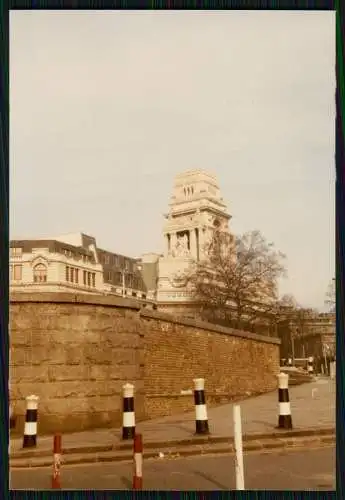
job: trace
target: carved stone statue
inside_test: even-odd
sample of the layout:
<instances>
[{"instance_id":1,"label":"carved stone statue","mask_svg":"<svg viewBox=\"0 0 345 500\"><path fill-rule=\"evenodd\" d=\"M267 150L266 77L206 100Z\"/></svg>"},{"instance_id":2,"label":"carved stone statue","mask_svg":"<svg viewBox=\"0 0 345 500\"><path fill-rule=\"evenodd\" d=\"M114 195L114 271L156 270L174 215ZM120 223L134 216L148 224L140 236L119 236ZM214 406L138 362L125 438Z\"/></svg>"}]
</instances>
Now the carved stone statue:
<instances>
[{"instance_id":1,"label":"carved stone statue","mask_svg":"<svg viewBox=\"0 0 345 500\"><path fill-rule=\"evenodd\" d=\"M175 255L179 257L187 256L189 255L188 244L188 239L187 234L182 235L184 236L179 236L177 240L175 251Z\"/></svg>"}]
</instances>

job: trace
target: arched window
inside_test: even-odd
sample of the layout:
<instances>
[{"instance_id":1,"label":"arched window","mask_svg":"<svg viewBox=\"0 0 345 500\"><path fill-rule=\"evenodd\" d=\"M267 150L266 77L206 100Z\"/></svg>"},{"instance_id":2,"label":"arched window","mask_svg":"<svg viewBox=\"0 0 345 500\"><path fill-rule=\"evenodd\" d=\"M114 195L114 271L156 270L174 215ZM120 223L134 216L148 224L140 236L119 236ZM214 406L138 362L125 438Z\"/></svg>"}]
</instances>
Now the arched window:
<instances>
[{"instance_id":1,"label":"arched window","mask_svg":"<svg viewBox=\"0 0 345 500\"><path fill-rule=\"evenodd\" d=\"M46 282L47 280L47 269L45 265L43 264L38 264L34 267L33 272L34 283L39 283Z\"/></svg>"}]
</instances>

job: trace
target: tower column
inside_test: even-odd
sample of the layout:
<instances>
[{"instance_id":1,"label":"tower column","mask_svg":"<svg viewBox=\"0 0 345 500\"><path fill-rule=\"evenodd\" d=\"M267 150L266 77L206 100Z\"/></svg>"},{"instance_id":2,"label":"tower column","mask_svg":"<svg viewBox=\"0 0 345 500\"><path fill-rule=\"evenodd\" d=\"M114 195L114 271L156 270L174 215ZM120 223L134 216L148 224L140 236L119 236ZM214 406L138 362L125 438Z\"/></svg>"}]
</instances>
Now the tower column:
<instances>
[{"instance_id":1,"label":"tower column","mask_svg":"<svg viewBox=\"0 0 345 500\"><path fill-rule=\"evenodd\" d=\"M165 255L168 256L170 252L170 243L169 238L170 236L167 232L164 236L165 244Z\"/></svg>"},{"instance_id":2,"label":"tower column","mask_svg":"<svg viewBox=\"0 0 345 500\"><path fill-rule=\"evenodd\" d=\"M200 258L204 258L204 248L205 240L204 236L205 236L203 231L203 227L201 225L199 228L199 252Z\"/></svg>"},{"instance_id":3,"label":"tower column","mask_svg":"<svg viewBox=\"0 0 345 500\"><path fill-rule=\"evenodd\" d=\"M171 247L171 251L174 251L176 247L177 240L177 236L176 232L172 232L170 235L170 241Z\"/></svg>"},{"instance_id":4,"label":"tower column","mask_svg":"<svg viewBox=\"0 0 345 500\"><path fill-rule=\"evenodd\" d=\"M196 259L197 258L196 237L195 229L194 228L190 230L190 253L192 257Z\"/></svg>"}]
</instances>

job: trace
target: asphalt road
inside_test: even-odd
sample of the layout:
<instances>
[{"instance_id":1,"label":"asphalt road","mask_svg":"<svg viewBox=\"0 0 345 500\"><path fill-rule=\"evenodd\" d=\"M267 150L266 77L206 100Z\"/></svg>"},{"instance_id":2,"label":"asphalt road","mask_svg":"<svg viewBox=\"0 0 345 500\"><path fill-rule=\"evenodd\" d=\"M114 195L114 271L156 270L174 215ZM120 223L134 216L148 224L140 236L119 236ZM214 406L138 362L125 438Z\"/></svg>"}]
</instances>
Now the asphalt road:
<instances>
[{"instance_id":1,"label":"asphalt road","mask_svg":"<svg viewBox=\"0 0 345 500\"><path fill-rule=\"evenodd\" d=\"M248 454L244 458L245 488L249 490L335 490L335 447L319 448L319 449ZM143 471L144 489L150 490L228 490L235 489L234 457L229 455L209 455L187 458L165 459L150 459L145 462ZM61 484L63 489L84 489L100 490L119 489L126 490L131 489L132 474L133 468L131 463L98 463L88 465L66 466L61 469ZM49 489L51 484L51 469L37 469L13 470L10 475L11 489L29 489L34 490Z\"/></svg>"}]
</instances>

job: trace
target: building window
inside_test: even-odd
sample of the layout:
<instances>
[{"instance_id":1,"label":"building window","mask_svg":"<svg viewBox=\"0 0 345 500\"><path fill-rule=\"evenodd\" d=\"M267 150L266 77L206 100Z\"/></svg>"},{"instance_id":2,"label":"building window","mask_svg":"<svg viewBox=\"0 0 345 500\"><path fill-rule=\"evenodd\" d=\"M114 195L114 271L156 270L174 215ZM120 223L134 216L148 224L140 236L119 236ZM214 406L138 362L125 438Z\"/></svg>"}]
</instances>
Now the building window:
<instances>
[{"instance_id":1,"label":"building window","mask_svg":"<svg viewBox=\"0 0 345 500\"><path fill-rule=\"evenodd\" d=\"M92 273L92 287L96 288L95 287L96 285L95 282L95 273Z\"/></svg>"},{"instance_id":2,"label":"building window","mask_svg":"<svg viewBox=\"0 0 345 500\"><path fill-rule=\"evenodd\" d=\"M87 273L88 277L87 275L88 279L88 282L87 283L90 288L91 284L91 273L89 272Z\"/></svg>"},{"instance_id":3,"label":"building window","mask_svg":"<svg viewBox=\"0 0 345 500\"><path fill-rule=\"evenodd\" d=\"M69 268L70 270L69 266L66 266L65 275L65 279L68 283L69 279Z\"/></svg>"},{"instance_id":4,"label":"building window","mask_svg":"<svg viewBox=\"0 0 345 500\"><path fill-rule=\"evenodd\" d=\"M146 299L146 294L142 294L142 299Z\"/></svg>"},{"instance_id":5,"label":"building window","mask_svg":"<svg viewBox=\"0 0 345 500\"><path fill-rule=\"evenodd\" d=\"M70 268L70 280L73 284L74 280L74 268Z\"/></svg>"},{"instance_id":6,"label":"building window","mask_svg":"<svg viewBox=\"0 0 345 500\"><path fill-rule=\"evenodd\" d=\"M87 283L87 273L84 269L83 274L83 283L86 287Z\"/></svg>"},{"instance_id":7,"label":"building window","mask_svg":"<svg viewBox=\"0 0 345 500\"><path fill-rule=\"evenodd\" d=\"M79 281L79 269L75 269L75 283L77 283L78 285Z\"/></svg>"},{"instance_id":8,"label":"building window","mask_svg":"<svg viewBox=\"0 0 345 500\"><path fill-rule=\"evenodd\" d=\"M21 248L10 248L10 257L18 257L22 256L22 253L23 249Z\"/></svg>"},{"instance_id":9,"label":"building window","mask_svg":"<svg viewBox=\"0 0 345 500\"><path fill-rule=\"evenodd\" d=\"M136 292L132 292L132 296L135 297L137 297L137 293Z\"/></svg>"},{"instance_id":10,"label":"building window","mask_svg":"<svg viewBox=\"0 0 345 500\"><path fill-rule=\"evenodd\" d=\"M47 269L45 265L43 264L38 264L34 267L33 272L34 283L39 283L46 282L47 280Z\"/></svg>"},{"instance_id":11,"label":"building window","mask_svg":"<svg viewBox=\"0 0 345 500\"><path fill-rule=\"evenodd\" d=\"M10 280L15 281L21 281L22 279L22 265L13 265L15 266L10 266Z\"/></svg>"}]
</instances>

